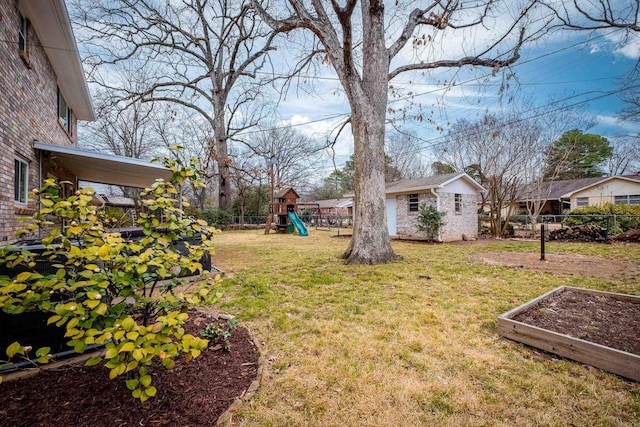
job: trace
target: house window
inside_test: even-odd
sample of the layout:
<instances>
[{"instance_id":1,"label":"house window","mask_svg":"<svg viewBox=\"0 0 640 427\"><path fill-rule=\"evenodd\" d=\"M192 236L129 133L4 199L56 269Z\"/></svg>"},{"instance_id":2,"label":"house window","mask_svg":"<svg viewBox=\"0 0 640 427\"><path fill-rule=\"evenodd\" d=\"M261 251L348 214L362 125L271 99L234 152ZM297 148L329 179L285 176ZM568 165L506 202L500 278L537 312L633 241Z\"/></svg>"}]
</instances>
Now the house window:
<instances>
[{"instance_id":1,"label":"house window","mask_svg":"<svg viewBox=\"0 0 640 427\"><path fill-rule=\"evenodd\" d=\"M617 204L640 204L640 195L624 195L622 196L615 196L614 199L614 203Z\"/></svg>"},{"instance_id":2,"label":"house window","mask_svg":"<svg viewBox=\"0 0 640 427\"><path fill-rule=\"evenodd\" d=\"M72 112L58 86L57 96L58 110L58 117L59 121L66 131L71 135L72 128L71 121Z\"/></svg>"},{"instance_id":3,"label":"house window","mask_svg":"<svg viewBox=\"0 0 640 427\"><path fill-rule=\"evenodd\" d=\"M26 54L27 50L27 32L28 22L26 18L20 13L18 13L19 18L18 39L19 48L19 52Z\"/></svg>"},{"instance_id":4,"label":"house window","mask_svg":"<svg viewBox=\"0 0 640 427\"><path fill-rule=\"evenodd\" d=\"M461 214L462 212L462 208L463 204L462 199L462 194L456 193L454 196L454 201L455 213L457 214Z\"/></svg>"},{"instance_id":5,"label":"house window","mask_svg":"<svg viewBox=\"0 0 640 427\"><path fill-rule=\"evenodd\" d=\"M408 203L409 208L409 212L418 212L419 210L419 195L417 194L410 194L409 197L409 205Z\"/></svg>"},{"instance_id":6,"label":"house window","mask_svg":"<svg viewBox=\"0 0 640 427\"><path fill-rule=\"evenodd\" d=\"M16 203L27 204L28 200L28 163L20 158L14 158L14 200Z\"/></svg>"},{"instance_id":7,"label":"house window","mask_svg":"<svg viewBox=\"0 0 640 427\"><path fill-rule=\"evenodd\" d=\"M18 40L19 54L20 56L27 66L30 66L28 58L28 47L27 38L29 23L27 19L18 11Z\"/></svg>"},{"instance_id":8,"label":"house window","mask_svg":"<svg viewBox=\"0 0 640 427\"><path fill-rule=\"evenodd\" d=\"M576 199L576 206L578 207L582 207L589 206L589 197L579 197L577 198Z\"/></svg>"}]
</instances>

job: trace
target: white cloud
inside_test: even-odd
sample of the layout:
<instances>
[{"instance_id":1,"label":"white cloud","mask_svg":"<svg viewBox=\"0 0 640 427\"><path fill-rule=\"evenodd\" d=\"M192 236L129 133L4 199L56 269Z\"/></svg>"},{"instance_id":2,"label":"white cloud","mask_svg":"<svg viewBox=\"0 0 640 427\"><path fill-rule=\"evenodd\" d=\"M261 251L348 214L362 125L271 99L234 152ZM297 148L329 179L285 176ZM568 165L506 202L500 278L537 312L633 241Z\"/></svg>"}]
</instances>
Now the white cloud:
<instances>
[{"instance_id":1,"label":"white cloud","mask_svg":"<svg viewBox=\"0 0 640 427\"><path fill-rule=\"evenodd\" d=\"M607 41L616 47L612 51L616 54L622 55L628 58L636 60L640 57L640 38L634 33L630 33L623 30L614 31L606 30L607 32L603 34Z\"/></svg>"},{"instance_id":2,"label":"white cloud","mask_svg":"<svg viewBox=\"0 0 640 427\"><path fill-rule=\"evenodd\" d=\"M629 132L635 133L640 132L640 125L636 122L622 121L619 116L601 115L597 115L595 118L596 122L600 125L609 127L613 127Z\"/></svg>"}]
</instances>

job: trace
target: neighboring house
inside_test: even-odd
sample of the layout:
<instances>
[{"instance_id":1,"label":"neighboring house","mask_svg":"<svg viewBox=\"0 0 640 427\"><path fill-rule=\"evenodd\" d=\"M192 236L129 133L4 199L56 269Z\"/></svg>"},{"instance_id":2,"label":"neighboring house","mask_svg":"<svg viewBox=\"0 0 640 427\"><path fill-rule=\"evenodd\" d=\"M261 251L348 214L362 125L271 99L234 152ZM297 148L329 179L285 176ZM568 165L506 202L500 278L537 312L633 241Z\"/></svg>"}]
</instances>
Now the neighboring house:
<instances>
[{"instance_id":1,"label":"neighboring house","mask_svg":"<svg viewBox=\"0 0 640 427\"><path fill-rule=\"evenodd\" d=\"M307 203L310 205L316 204L319 210L319 214L324 217L330 215L345 215L345 216L353 214L353 198L339 198L337 199L331 199L317 200Z\"/></svg>"},{"instance_id":2,"label":"neighboring house","mask_svg":"<svg viewBox=\"0 0 640 427\"><path fill-rule=\"evenodd\" d=\"M15 241L15 232L24 226L17 218L35 213L36 203L28 197L30 190L39 187L48 177L73 183L66 191L74 192L80 180L138 187L143 187L152 183L155 178L169 178L171 173L165 168L140 160L89 152L77 148L77 121L94 121L94 112L64 0L29 1L3 0L0 4L0 79L1 96L0 104L0 246Z\"/></svg>"},{"instance_id":3,"label":"neighboring house","mask_svg":"<svg viewBox=\"0 0 640 427\"><path fill-rule=\"evenodd\" d=\"M606 203L617 204L640 204L640 173L632 175L615 176L546 182L541 186L524 186L518 191L519 195L513 207L513 214L527 214L527 204L538 199L545 202L540 213L544 215L559 215L568 210L586 206L601 206Z\"/></svg>"},{"instance_id":4,"label":"neighboring house","mask_svg":"<svg viewBox=\"0 0 640 427\"><path fill-rule=\"evenodd\" d=\"M410 180L402 180L386 184L386 208L388 228L390 236L420 236L415 226L419 210L419 206L423 204L434 206L439 210L446 213L444 220L445 224L440 234L440 239L445 242L462 240L464 235L468 238L476 238L478 231L477 194L486 190L466 173L454 173Z\"/></svg>"}]
</instances>

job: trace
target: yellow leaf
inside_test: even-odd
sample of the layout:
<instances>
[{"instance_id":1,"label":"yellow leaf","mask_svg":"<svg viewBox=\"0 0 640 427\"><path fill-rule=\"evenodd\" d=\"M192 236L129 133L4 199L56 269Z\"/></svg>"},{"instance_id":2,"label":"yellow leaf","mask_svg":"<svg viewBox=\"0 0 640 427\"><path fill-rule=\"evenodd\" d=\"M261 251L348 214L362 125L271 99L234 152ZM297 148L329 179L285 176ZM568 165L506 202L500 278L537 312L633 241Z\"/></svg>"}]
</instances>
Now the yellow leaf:
<instances>
[{"instance_id":1,"label":"yellow leaf","mask_svg":"<svg viewBox=\"0 0 640 427\"><path fill-rule=\"evenodd\" d=\"M118 376L117 369L118 368L113 368L112 370L111 368L109 375L109 379L113 379L117 377Z\"/></svg>"},{"instance_id":2,"label":"yellow leaf","mask_svg":"<svg viewBox=\"0 0 640 427\"><path fill-rule=\"evenodd\" d=\"M100 301L98 300L86 300L84 303L85 305L91 309L93 309L100 304Z\"/></svg>"},{"instance_id":3,"label":"yellow leaf","mask_svg":"<svg viewBox=\"0 0 640 427\"><path fill-rule=\"evenodd\" d=\"M122 363L116 367L117 374L120 375L126 372L126 364Z\"/></svg>"},{"instance_id":4,"label":"yellow leaf","mask_svg":"<svg viewBox=\"0 0 640 427\"><path fill-rule=\"evenodd\" d=\"M121 347L119 351L120 353L123 352L130 352L134 350L135 348L135 344L132 342L125 342Z\"/></svg>"},{"instance_id":5,"label":"yellow leaf","mask_svg":"<svg viewBox=\"0 0 640 427\"><path fill-rule=\"evenodd\" d=\"M134 359L138 361L142 359L144 356L144 355L141 349L137 348L132 353Z\"/></svg>"},{"instance_id":6,"label":"yellow leaf","mask_svg":"<svg viewBox=\"0 0 640 427\"><path fill-rule=\"evenodd\" d=\"M126 317L122 322L122 327L127 331L129 331L133 329L136 324L134 320L130 317Z\"/></svg>"},{"instance_id":7,"label":"yellow leaf","mask_svg":"<svg viewBox=\"0 0 640 427\"><path fill-rule=\"evenodd\" d=\"M67 329L71 329L75 327L79 322L80 319L77 317L73 317L67 324Z\"/></svg>"},{"instance_id":8,"label":"yellow leaf","mask_svg":"<svg viewBox=\"0 0 640 427\"><path fill-rule=\"evenodd\" d=\"M16 354L24 354L23 347L17 342L12 342L14 343L10 344L6 350L6 353L9 358L11 358Z\"/></svg>"},{"instance_id":9,"label":"yellow leaf","mask_svg":"<svg viewBox=\"0 0 640 427\"><path fill-rule=\"evenodd\" d=\"M109 246L105 245L103 245L99 248L98 253L98 255L103 259L107 258L109 254Z\"/></svg>"},{"instance_id":10,"label":"yellow leaf","mask_svg":"<svg viewBox=\"0 0 640 427\"><path fill-rule=\"evenodd\" d=\"M115 348L110 348L106 351L105 358L110 359L111 359L117 356L118 352L117 348L113 347Z\"/></svg>"},{"instance_id":11,"label":"yellow leaf","mask_svg":"<svg viewBox=\"0 0 640 427\"><path fill-rule=\"evenodd\" d=\"M29 272L23 272L19 274L18 275L15 280L15 281L19 282L23 282L29 279L31 275L31 273Z\"/></svg>"},{"instance_id":12,"label":"yellow leaf","mask_svg":"<svg viewBox=\"0 0 640 427\"><path fill-rule=\"evenodd\" d=\"M62 317L58 315L53 315L55 316L52 316L48 319L47 324L48 325L52 323L54 323L60 320Z\"/></svg>"},{"instance_id":13,"label":"yellow leaf","mask_svg":"<svg viewBox=\"0 0 640 427\"><path fill-rule=\"evenodd\" d=\"M152 381L151 376L147 375L140 377L140 382L145 388L150 386L151 382Z\"/></svg>"},{"instance_id":14,"label":"yellow leaf","mask_svg":"<svg viewBox=\"0 0 640 427\"><path fill-rule=\"evenodd\" d=\"M105 315L107 311L107 305L103 303L102 303L93 311L96 313L100 315Z\"/></svg>"},{"instance_id":15,"label":"yellow leaf","mask_svg":"<svg viewBox=\"0 0 640 427\"><path fill-rule=\"evenodd\" d=\"M138 361L134 360L128 363L126 368L126 372L128 372L138 367Z\"/></svg>"},{"instance_id":16,"label":"yellow leaf","mask_svg":"<svg viewBox=\"0 0 640 427\"><path fill-rule=\"evenodd\" d=\"M81 232L82 231L82 227L76 226L68 228L68 231L73 234L77 234Z\"/></svg>"}]
</instances>

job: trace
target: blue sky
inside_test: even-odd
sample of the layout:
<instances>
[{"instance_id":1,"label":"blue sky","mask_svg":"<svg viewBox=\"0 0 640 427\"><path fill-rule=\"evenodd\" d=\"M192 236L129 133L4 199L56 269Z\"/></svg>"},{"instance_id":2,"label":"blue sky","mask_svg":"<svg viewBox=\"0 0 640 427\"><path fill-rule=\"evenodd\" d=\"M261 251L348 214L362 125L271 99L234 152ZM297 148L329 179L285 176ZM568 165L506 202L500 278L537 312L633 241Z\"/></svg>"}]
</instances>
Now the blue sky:
<instances>
[{"instance_id":1,"label":"blue sky","mask_svg":"<svg viewBox=\"0 0 640 427\"><path fill-rule=\"evenodd\" d=\"M414 102L422 104L424 115L433 118L434 124L406 121L401 126L412 131L428 145L430 141L441 142L446 134L447 125L460 118L480 118L487 112L513 108L506 101L509 95L527 106L523 109L533 114L550 114L562 105L571 105L580 117L593 123L593 127L584 130L614 139L620 135L640 132L640 126L636 123L619 122L619 113L624 104L618 94L607 95L621 89L621 79L627 77L636 64L640 50L640 36L633 34L622 44L623 31L617 30L606 30L601 32L568 32L529 46L523 50L521 60L505 73L515 72L515 78L509 80L510 89L500 98L498 91L504 76L500 73L493 77L477 78L491 74L489 69L469 69L452 71L457 82L470 82L447 90L443 84L435 85L439 79L441 84L448 73L433 74L421 79L401 74L396 80L401 83L410 81L414 82L402 88L402 95L421 93L426 95L413 98ZM335 115L348 114L349 108L335 77L328 68L318 94L287 99L280 107L279 111L283 121L297 125L305 133L321 138L326 130L331 128L344 117ZM352 151L349 132L345 133L335 148L337 166L341 167ZM390 96L390 106L398 105L397 98ZM422 154L428 162L430 155L426 149ZM325 166L332 167L332 161L325 160ZM437 130L435 126L441 126L444 130Z\"/></svg>"},{"instance_id":2,"label":"blue sky","mask_svg":"<svg viewBox=\"0 0 640 427\"><path fill-rule=\"evenodd\" d=\"M461 118L480 119L485 114L514 108L506 101L511 96L516 100L524 114L552 114L559 104L550 104L563 99L565 105L575 104L580 115L595 124L587 131L613 138L617 135L640 132L638 125L618 122L619 112L623 105L618 95L603 96L620 88L620 80L632 70L640 56L640 35L630 34L625 41L622 30L603 30L599 32L556 32L545 39L525 46L520 60L510 70L503 70L491 78L491 70L483 69L438 70L427 73L402 74L391 82L397 90L390 93L389 106L396 109L407 107L409 120L395 122L401 127L416 134L424 144L425 150L421 154L427 162L432 159L428 148L443 141L450 124ZM315 92L310 94L293 88L288 97L278 105L269 125L282 125L291 124L307 135L323 141L333 137L328 133L349 115L349 107L339 82L330 64L319 64L318 74L311 78ZM509 19L507 15L496 14L491 23L462 35L439 31L438 42L419 52L408 46L399 57L412 59L423 54L430 54L439 59L443 56L459 57L496 35ZM324 167L342 166L353 150L348 127L338 140L333 153L327 153L323 160ZM498 89L504 81L505 75L515 72L515 77L507 81L511 88L500 96ZM295 55L284 48L283 56L274 63L291 61ZM421 113L425 121L410 119ZM456 86L448 85L454 79Z\"/></svg>"},{"instance_id":3,"label":"blue sky","mask_svg":"<svg viewBox=\"0 0 640 427\"><path fill-rule=\"evenodd\" d=\"M532 85L524 91L531 93L533 97L556 96L566 98L571 98L570 103L577 103L581 101L588 101L579 108L594 116L597 125L589 131L610 137L629 132L628 124L614 122L623 106L619 94L603 96L621 88L621 80L628 76L639 58L630 56L638 54L637 46L640 42L637 36L632 35L632 40L624 46L618 46L610 39L623 32L608 30L602 33L581 33L563 43L557 41L543 49L536 49L528 52L528 56L539 57L548 52L555 52L544 58L533 61L521 67L522 71L518 72L524 83Z\"/></svg>"}]
</instances>

